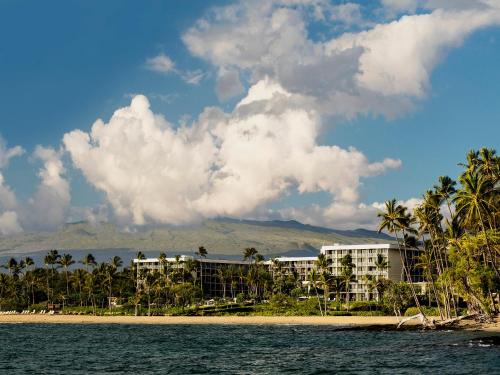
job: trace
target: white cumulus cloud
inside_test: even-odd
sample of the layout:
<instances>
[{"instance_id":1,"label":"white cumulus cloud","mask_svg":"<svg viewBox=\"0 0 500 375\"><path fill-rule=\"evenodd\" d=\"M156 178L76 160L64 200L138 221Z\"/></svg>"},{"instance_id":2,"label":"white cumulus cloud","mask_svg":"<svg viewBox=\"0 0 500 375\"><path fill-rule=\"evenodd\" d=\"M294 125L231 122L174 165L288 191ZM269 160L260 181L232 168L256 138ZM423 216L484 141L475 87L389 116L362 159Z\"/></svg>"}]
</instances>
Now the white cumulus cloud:
<instances>
[{"instance_id":1,"label":"white cumulus cloud","mask_svg":"<svg viewBox=\"0 0 500 375\"><path fill-rule=\"evenodd\" d=\"M23 231L23 230L18 221L18 217L16 212L12 211L7 211L0 214L0 235L10 235L19 233Z\"/></svg>"},{"instance_id":2,"label":"white cumulus cloud","mask_svg":"<svg viewBox=\"0 0 500 375\"><path fill-rule=\"evenodd\" d=\"M66 216L69 206L71 197L69 184L64 176L66 171L61 159L61 152L50 148L37 146L33 155L44 163L40 169L39 174L41 181L35 194L31 202L33 210L38 221L37 226L41 228L53 229L65 223Z\"/></svg>"},{"instance_id":3,"label":"white cumulus cloud","mask_svg":"<svg viewBox=\"0 0 500 375\"><path fill-rule=\"evenodd\" d=\"M389 159L371 164L359 150L316 144L321 118L313 109L307 109L295 102L293 96L272 80L264 79L253 86L247 95L231 113L225 113L217 108L207 108L192 125L175 128L162 117L152 112L145 96L135 96L130 106L117 110L107 124L100 120L95 122L90 133L76 130L65 135L63 142L76 168L80 169L91 184L105 193L117 216L124 222L143 224L151 221L178 224L186 223L203 218L223 215L240 216L248 214L294 189L301 193L327 191L336 201L351 202L358 200L358 187L362 178L375 175L400 165L400 161Z\"/></svg>"},{"instance_id":4,"label":"white cumulus cloud","mask_svg":"<svg viewBox=\"0 0 500 375\"><path fill-rule=\"evenodd\" d=\"M16 146L12 148L8 148L6 142L0 134L0 234L5 235L15 234L21 232L22 228L19 222L17 212L18 205L15 193L6 183L3 174L1 173L1 169L7 167L11 158L24 154L24 150L21 146Z\"/></svg>"},{"instance_id":5,"label":"white cumulus cloud","mask_svg":"<svg viewBox=\"0 0 500 375\"><path fill-rule=\"evenodd\" d=\"M371 91L377 92L387 96L394 95L421 97L426 93L432 71L448 49L460 45L465 37L473 31L483 27L500 23L500 9L492 8L487 10L446 11L439 9L429 14L423 14L403 17L399 20L386 24L377 25L373 29L364 32L345 34L337 39L332 41L325 46L328 51L343 51L358 47L362 47L363 51L359 58L359 71L355 76L356 81L359 86Z\"/></svg>"},{"instance_id":6,"label":"white cumulus cloud","mask_svg":"<svg viewBox=\"0 0 500 375\"><path fill-rule=\"evenodd\" d=\"M0 212L3 210L8 210L15 209L17 206L17 200L15 194L12 190L8 185L6 185L3 175L0 172Z\"/></svg>"},{"instance_id":7,"label":"white cumulus cloud","mask_svg":"<svg viewBox=\"0 0 500 375\"><path fill-rule=\"evenodd\" d=\"M10 148L7 147L7 144L3 137L0 134L0 169L3 168L7 167L7 166L12 158L23 155L25 151L21 146L17 146Z\"/></svg>"}]
</instances>

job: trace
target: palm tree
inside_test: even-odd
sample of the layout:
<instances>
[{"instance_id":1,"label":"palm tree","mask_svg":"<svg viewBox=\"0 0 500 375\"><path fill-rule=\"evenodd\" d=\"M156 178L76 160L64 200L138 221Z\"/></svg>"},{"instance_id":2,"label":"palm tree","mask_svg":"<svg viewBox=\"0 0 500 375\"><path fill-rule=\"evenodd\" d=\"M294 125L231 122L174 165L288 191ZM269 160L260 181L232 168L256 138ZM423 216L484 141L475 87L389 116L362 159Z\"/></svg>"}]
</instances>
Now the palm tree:
<instances>
[{"instance_id":1,"label":"palm tree","mask_svg":"<svg viewBox=\"0 0 500 375\"><path fill-rule=\"evenodd\" d=\"M116 270L122 266L123 264L123 263L122 259L118 256L113 256L113 257L110 262L110 265Z\"/></svg>"},{"instance_id":2,"label":"palm tree","mask_svg":"<svg viewBox=\"0 0 500 375\"><path fill-rule=\"evenodd\" d=\"M2 311L2 303L5 297L6 292L8 289L10 285L10 282L11 278L7 275L4 273L0 273L0 311Z\"/></svg>"},{"instance_id":3,"label":"palm tree","mask_svg":"<svg viewBox=\"0 0 500 375\"><path fill-rule=\"evenodd\" d=\"M97 265L97 263L93 255L89 253L80 261L86 268L87 273L89 273L89 267L93 267Z\"/></svg>"},{"instance_id":4,"label":"palm tree","mask_svg":"<svg viewBox=\"0 0 500 375\"><path fill-rule=\"evenodd\" d=\"M479 162L479 152L474 150L470 150L467 155L466 158L466 163L459 163L459 165L465 168L465 170L464 174L469 173L473 173L477 170Z\"/></svg>"},{"instance_id":5,"label":"palm tree","mask_svg":"<svg viewBox=\"0 0 500 375\"><path fill-rule=\"evenodd\" d=\"M97 280L97 276L94 272L92 273L87 273L85 276L85 282L84 287L87 293L88 299L91 303L92 304L93 314L96 315L96 306L95 293L95 289Z\"/></svg>"},{"instance_id":6,"label":"palm tree","mask_svg":"<svg viewBox=\"0 0 500 375\"><path fill-rule=\"evenodd\" d=\"M317 286L319 282L319 276L318 272L314 269L309 273L308 278L309 276L309 281L313 287L315 291L321 316L325 315L323 314L322 305L320 300L319 295L317 288Z\"/></svg>"},{"instance_id":7,"label":"palm tree","mask_svg":"<svg viewBox=\"0 0 500 375\"><path fill-rule=\"evenodd\" d=\"M450 214L450 218L452 216L452 212L451 208L450 201L452 197L456 192L455 185L456 187L456 182L447 176L439 176L439 185L434 186L436 193L441 199L441 201L445 201L447 205Z\"/></svg>"},{"instance_id":8,"label":"palm tree","mask_svg":"<svg viewBox=\"0 0 500 375\"><path fill-rule=\"evenodd\" d=\"M250 263L252 263L254 258L258 253L258 252L255 248L251 247L252 248L246 248L244 251L244 260L250 260Z\"/></svg>"},{"instance_id":9,"label":"palm tree","mask_svg":"<svg viewBox=\"0 0 500 375\"><path fill-rule=\"evenodd\" d=\"M494 194L495 189L492 185L490 180L481 175L474 173L467 173L461 177L460 181L463 187L459 189L454 199L457 209L457 215L463 220L464 224L472 228L476 227L478 222L484 235L486 244L487 251L494 269L498 277L500 277L500 273L496 264L495 258L491 249L486 227L488 220L490 210L495 210L490 202L490 198Z\"/></svg>"},{"instance_id":10,"label":"palm tree","mask_svg":"<svg viewBox=\"0 0 500 375\"><path fill-rule=\"evenodd\" d=\"M204 297L203 284L204 284L203 275L203 263L201 259L202 258L206 258L208 252L207 251L205 247L201 246L199 248L198 246L197 255L199 256L200 260L200 286L202 294L202 298Z\"/></svg>"},{"instance_id":11,"label":"palm tree","mask_svg":"<svg viewBox=\"0 0 500 375\"><path fill-rule=\"evenodd\" d=\"M179 279L182 278L182 282L184 282L184 273L183 269L181 265L181 256L179 255L175 255L175 262L174 271L172 276L174 280L175 283L179 282Z\"/></svg>"},{"instance_id":12,"label":"palm tree","mask_svg":"<svg viewBox=\"0 0 500 375\"><path fill-rule=\"evenodd\" d=\"M193 285L196 285L198 276L199 261L195 259L191 258L187 258L184 264L183 270L186 275L192 280Z\"/></svg>"},{"instance_id":13,"label":"palm tree","mask_svg":"<svg viewBox=\"0 0 500 375\"><path fill-rule=\"evenodd\" d=\"M37 284L38 280L36 274L32 271L28 271L24 277L24 282L26 283L26 287L28 292L30 296L31 297L27 298L28 302L28 310L30 307L30 305L35 304L35 285Z\"/></svg>"},{"instance_id":14,"label":"palm tree","mask_svg":"<svg viewBox=\"0 0 500 375\"><path fill-rule=\"evenodd\" d=\"M336 306L336 310L339 311L341 310L341 293L344 288L344 282L342 277L340 276L333 276L330 283L330 287L335 293Z\"/></svg>"},{"instance_id":15,"label":"palm tree","mask_svg":"<svg viewBox=\"0 0 500 375\"><path fill-rule=\"evenodd\" d=\"M69 297L69 282L68 271L68 267L75 263L76 262L72 259L72 255L68 254L63 254L60 258L58 262L64 269L66 282L66 296Z\"/></svg>"},{"instance_id":16,"label":"palm tree","mask_svg":"<svg viewBox=\"0 0 500 375\"><path fill-rule=\"evenodd\" d=\"M415 290L413 286L412 279L407 267L401 246L401 244L398 233L402 231L404 236L405 230L409 230L410 219L406 212L406 208L396 203L396 198L385 202L385 211L379 212L377 216L382 219L378 229L379 233L386 229L390 233L395 234L397 240L403 271L406 275L408 281L417 307L425 323L427 323L427 319L421 307Z\"/></svg>"},{"instance_id":17,"label":"palm tree","mask_svg":"<svg viewBox=\"0 0 500 375\"><path fill-rule=\"evenodd\" d=\"M217 271L217 277L222 286L223 290L223 298L225 301L226 297L226 293L228 277L229 276L226 267L220 267Z\"/></svg>"},{"instance_id":18,"label":"palm tree","mask_svg":"<svg viewBox=\"0 0 500 375\"><path fill-rule=\"evenodd\" d=\"M113 296L113 285L116 275L117 267L113 264L102 263L100 267L100 273L103 278L104 284L105 285L108 292L108 307L110 311L111 309L111 300Z\"/></svg>"},{"instance_id":19,"label":"palm tree","mask_svg":"<svg viewBox=\"0 0 500 375\"><path fill-rule=\"evenodd\" d=\"M434 279L433 273L434 265L434 261L430 252L431 251L424 251L418 258L419 262L416 265L416 267L422 269L427 280L431 282L431 287L435 296L436 301L441 319L443 319L443 315ZM429 306L431 299L429 295Z\"/></svg>"},{"instance_id":20,"label":"palm tree","mask_svg":"<svg viewBox=\"0 0 500 375\"><path fill-rule=\"evenodd\" d=\"M343 278L346 295L347 311L349 311L350 293L350 283L354 281L355 277L353 272L353 268L356 267L352 260L352 256L350 254L346 254L345 256L341 258L341 277Z\"/></svg>"},{"instance_id":21,"label":"palm tree","mask_svg":"<svg viewBox=\"0 0 500 375\"><path fill-rule=\"evenodd\" d=\"M44 257L44 263L46 267L47 275L47 295L49 303L52 299L51 298L51 294L50 292L53 287L53 285L54 265L56 265L60 256L57 250L53 249L54 250L50 250L48 254ZM48 269L49 265L51 269L50 276L50 280L52 281L51 285L49 284ZM52 292L52 296L53 298L53 294Z\"/></svg>"},{"instance_id":22,"label":"palm tree","mask_svg":"<svg viewBox=\"0 0 500 375\"><path fill-rule=\"evenodd\" d=\"M32 268L35 264L34 260L30 257L25 257L24 261L28 271L32 271Z\"/></svg>"},{"instance_id":23,"label":"palm tree","mask_svg":"<svg viewBox=\"0 0 500 375\"><path fill-rule=\"evenodd\" d=\"M79 290L78 291L80 302L80 306L83 306L83 293L82 289L85 284L85 278L87 273L84 269L78 268L72 273L71 278L75 290Z\"/></svg>"},{"instance_id":24,"label":"palm tree","mask_svg":"<svg viewBox=\"0 0 500 375\"><path fill-rule=\"evenodd\" d=\"M331 275L328 268L329 266L329 260L324 253L320 253L316 262L316 266L319 271L322 286L323 286L324 311L326 316L327 310L327 302L329 298L329 290L331 279Z\"/></svg>"},{"instance_id":25,"label":"palm tree","mask_svg":"<svg viewBox=\"0 0 500 375\"><path fill-rule=\"evenodd\" d=\"M139 276L139 266L138 262L135 266L136 282L137 286L136 287L138 290ZM145 255L140 251L138 251L136 255L136 259L141 260L142 260L146 259Z\"/></svg>"},{"instance_id":26,"label":"palm tree","mask_svg":"<svg viewBox=\"0 0 500 375\"><path fill-rule=\"evenodd\" d=\"M8 270L9 271L9 275L12 276L17 272L18 267L18 263L16 259L14 258L10 258L6 263L6 264L2 266L4 268Z\"/></svg>"},{"instance_id":27,"label":"palm tree","mask_svg":"<svg viewBox=\"0 0 500 375\"><path fill-rule=\"evenodd\" d=\"M165 271L164 268L168 262L166 253L162 252L163 253L160 253L159 257L158 257L160 265L162 266L162 270L160 271L164 272Z\"/></svg>"},{"instance_id":28,"label":"palm tree","mask_svg":"<svg viewBox=\"0 0 500 375\"><path fill-rule=\"evenodd\" d=\"M153 274L151 273L147 273L145 277L143 278L145 290L148 298L148 316L151 316L151 292L153 288L155 282L155 278Z\"/></svg>"},{"instance_id":29,"label":"palm tree","mask_svg":"<svg viewBox=\"0 0 500 375\"><path fill-rule=\"evenodd\" d=\"M500 158L496 156L496 152L494 149L482 148L479 152L480 157L477 162L478 166L478 172L485 176L489 178L493 184L496 184L500 178Z\"/></svg>"},{"instance_id":30,"label":"palm tree","mask_svg":"<svg viewBox=\"0 0 500 375\"><path fill-rule=\"evenodd\" d=\"M237 289L238 283L237 276L238 278L238 268L234 265L230 265L228 268L228 273L230 280L230 282L231 296L234 301L235 295L235 290Z\"/></svg>"},{"instance_id":31,"label":"palm tree","mask_svg":"<svg viewBox=\"0 0 500 375\"><path fill-rule=\"evenodd\" d=\"M257 297L257 271L255 267L249 267L245 276L245 280L248 288L248 293L250 297L254 299L254 304Z\"/></svg>"},{"instance_id":32,"label":"palm tree","mask_svg":"<svg viewBox=\"0 0 500 375\"><path fill-rule=\"evenodd\" d=\"M376 278L369 274L367 274L363 276L363 280L367 288L368 292L367 301L370 301L374 290L375 290L377 285L377 281Z\"/></svg>"},{"instance_id":33,"label":"palm tree","mask_svg":"<svg viewBox=\"0 0 500 375\"><path fill-rule=\"evenodd\" d=\"M273 258L271 261L271 267L270 269L271 271L275 289L281 294L283 292L284 282L284 277L282 268L282 264L279 258Z\"/></svg>"},{"instance_id":34,"label":"palm tree","mask_svg":"<svg viewBox=\"0 0 500 375\"><path fill-rule=\"evenodd\" d=\"M161 278L165 293L165 303L167 303L169 290L170 289L170 285L172 281L170 277L170 272L171 268L169 265L166 254L163 251L159 256L159 261L161 268L160 272L161 274L160 278Z\"/></svg>"},{"instance_id":35,"label":"palm tree","mask_svg":"<svg viewBox=\"0 0 500 375\"><path fill-rule=\"evenodd\" d=\"M386 257L379 253L378 253L374 263L375 266L377 271L376 280L375 278L376 283L375 287L377 291L377 301L380 302L382 295L384 287L384 278L382 277L382 273L387 269L389 268L389 263Z\"/></svg>"},{"instance_id":36,"label":"palm tree","mask_svg":"<svg viewBox=\"0 0 500 375\"><path fill-rule=\"evenodd\" d=\"M382 272L389 268L389 263L386 257L379 253L378 253L376 258L374 264L377 270L377 279L380 277Z\"/></svg>"}]
</instances>

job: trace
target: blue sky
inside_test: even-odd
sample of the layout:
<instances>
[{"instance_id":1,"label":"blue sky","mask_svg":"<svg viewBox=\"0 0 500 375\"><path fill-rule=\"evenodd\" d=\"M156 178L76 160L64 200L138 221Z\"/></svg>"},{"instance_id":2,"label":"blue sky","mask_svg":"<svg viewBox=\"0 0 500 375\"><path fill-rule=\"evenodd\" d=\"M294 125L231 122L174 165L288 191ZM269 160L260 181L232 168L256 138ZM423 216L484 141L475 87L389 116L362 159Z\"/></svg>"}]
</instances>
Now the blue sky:
<instances>
[{"instance_id":1,"label":"blue sky","mask_svg":"<svg viewBox=\"0 0 500 375\"><path fill-rule=\"evenodd\" d=\"M394 119L370 100L364 113L331 113L325 108L339 106L328 94L312 94L312 100L322 124L315 140L317 146L338 146L344 150L354 146L371 164L389 158L402 161L400 166L385 165L382 172L367 176L368 165L361 165L351 184L345 188L322 175L314 176L326 183L303 188L310 177L305 166L302 174L271 176L261 199L246 207L234 205L220 210L205 206L178 222L172 219L176 214L163 216L148 210L149 203L135 197L120 200L129 191L116 191L114 183L94 176L90 166L80 163L63 142L63 136L77 129L87 133L98 118L107 123L118 108L129 106L133 95L142 94L148 98L152 112L163 115L175 130L183 120L190 127L201 126L198 117L206 107L216 107L230 116L238 102L249 95L248 89L263 79L263 71L287 92L302 96L311 91L298 71L292 71L293 77L285 76L286 66L277 59L293 63L304 56L292 49L276 55L276 41L262 52L267 59L277 58L267 65L243 60L246 55L235 55L235 61L228 60L229 51L219 56L212 52L226 39L230 40L244 21L255 22L245 14L247 7L228 1L193 1L188 2L136 1L56 1L52 3L7 1L0 2L0 100L2 111L0 133L9 147L20 146L26 151L1 169L5 185L16 194L17 206L27 206L44 182L40 175L55 158L62 161L60 180L69 182L70 202L62 205L59 221L74 219L85 208L106 206L104 218L126 225L139 225L151 223L180 224L215 216L295 218L317 224L341 227L370 226L370 221L357 211L352 218L330 218L320 209L339 203L338 207L368 205L395 197L404 200L419 197L441 175L456 175L467 150L484 146L498 148L500 136L500 109L498 91L500 84L500 31L496 10L491 11L491 20L459 35L453 40L437 40L433 50L439 52L437 58L423 63L430 76L423 94L415 94L409 84L395 94L385 86L369 86L370 94L385 101L380 105L397 108ZM311 44L341 38L344 32L369 31L378 26L400 21L402 14L412 18L441 11L452 20L466 12L482 12L445 5L439 10L421 1L418 9L402 9L382 2L375 6L364 2L331 2L317 1L328 16L323 20L313 19L311 8L295 5L288 9L287 17L302 15ZM237 72L241 86L235 94L225 98L216 88L223 78L224 71ZM156 56L168 56L175 65L174 71L160 72L146 63ZM22 223L22 209L0 205L0 214L13 210L19 218L18 228L37 229L36 223ZM217 17L232 4L238 6L240 20L235 23ZM58 156L42 157L32 154L38 145L56 150ZM349 64L340 65L320 57L330 66L317 74L327 79L332 68L348 69ZM185 76L196 71L203 75L198 84L187 84ZM229 190L207 193L214 200L227 195ZM294 31L283 26L279 40L290 37ZM210 26L205 30L195 22L203 18ZM276 184L289 184L283 190L270 192ZM202 191L183 200L197 200L206 192ZM274 9L261 11L265 17L282 7L277 4ZM183 208L166 197L165 206ZM300 37L283 46L295 43L303 52ZM358 41L361 50L352 53L362 55L363 41ZM411 109L406 108L400 101L410 101ZM193 38L187 43L185 36L190 33ZM337 167L334 156L330 169ZM138 200L143 207L136 213ZM256 0L255 7L266 8ZM124 213L117 214L118 207L124 208ZM237 195L233 200L248 199Z\"/></svg>"}]
</instances>

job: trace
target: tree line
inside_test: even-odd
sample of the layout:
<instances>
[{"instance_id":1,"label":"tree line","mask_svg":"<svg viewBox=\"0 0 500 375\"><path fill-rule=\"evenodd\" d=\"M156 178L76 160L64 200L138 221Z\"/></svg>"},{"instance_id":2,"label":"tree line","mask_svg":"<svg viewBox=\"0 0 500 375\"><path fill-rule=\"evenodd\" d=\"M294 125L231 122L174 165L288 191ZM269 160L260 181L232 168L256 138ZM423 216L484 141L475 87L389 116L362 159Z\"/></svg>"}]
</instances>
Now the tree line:
<instances>
[{"instance_id":1,"label":"tree line","mask_svg":"<svg viewBox=\"0 0 500 375\"><path fill-rule=\"evenodd\" d=\"M154 272L144 268L138 268L132 261L128 266L124 266L121 257L115 256L107 262L98 263L93 255L89 254L77 262L71 254L65 253L60 254L58 250L50 250L44 258L43 267L36 267L32 258L28 257L18 260L11 258L2 266L6 271L0 273L0 310L19 310L37 308L46 308L47 304L60 304L65 308L84 307L94 311L110 308L111 301L116 300L135 309L142 304L151 312L151 306L160 307L186 307L210 298L204 290L203 275L204 271L203 263L198 260L207 256L207 250L201 245L196 253L198 257L184 259L179 255L174 256L174 262L169 262L165 253L161 253L158 257L160 268ZM249 300L255 303L271 300L278 300L283 297L296 299L305 296L317 299L318 312L324 316L330 308L330 299L336 299L336 309L341 310L341 301L349 303L349 284L354 281L353 265L351 255L346 255L342 260L342 274L336 277L330 272L329 262L323 254L318 255L315 268L308 274L307 283L303 283L297 270L293 268L285 270L282 263L277 259L273 259L270 265L265 264L263 255L253 247L244 249L242 258L248 262L245 266L233 264L226 265L222 264L211 276L222 286L221 300ZM373 290L377 289L381 295L388 282L381 277L367 277ZM388 267L387 260L379 254L375 263L377 270L382 271ZM137 252L136 259L145 259L143 252Z\"/></svg>"}]
</instances>

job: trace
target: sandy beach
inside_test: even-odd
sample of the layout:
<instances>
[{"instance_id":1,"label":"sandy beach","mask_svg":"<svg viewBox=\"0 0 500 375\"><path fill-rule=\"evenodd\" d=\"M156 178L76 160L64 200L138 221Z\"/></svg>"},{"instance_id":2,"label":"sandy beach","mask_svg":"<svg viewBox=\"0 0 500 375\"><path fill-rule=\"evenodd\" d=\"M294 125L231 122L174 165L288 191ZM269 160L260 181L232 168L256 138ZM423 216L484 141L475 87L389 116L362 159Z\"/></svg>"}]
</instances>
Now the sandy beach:
<instances>
[{"instance_id":1,"label":"sandy beach","mask_svg":"<svg viewBox=\"0 0 500 375\"><path fill-rule=\"evenodd\" d=\"M190 324L223 324L246 325L277 325L281 324L286 325L290 324L295 325L329 325L359 327L396 326L399 321L399 317L393 316L363 317L347 316L331 316L327 317L315 316L212 316L208 317L192 316L155 316L151 317L145 316L98 316L76 315L28 315L17 314L13 315L0 315L0 324L5 323L37 323L60 324L159 324L163 325ZM498 321L494 323L486 324L480 326L471 322L461 322L461 328L479 329L487 331L500 332L500 325ZM413 326L418 324L417 320L406 322L406 325Z\"/></svg>"},{"instance_id":2,"label":"sandy beach","mask_svg":"<svg viewBox=\"0 0 500 375\"><path fill-rule=\"evenodd\" d=\"M379 325L393 325L398 323L398 318L393 316L373 317L362 317L342 316L336 317L306 316L197 316L113 316L69 315L26 315L17 314L13 315L0 315L0 323L47 323L92 324L201 324L246 324L250 325L263 324L289 324L312 325L366 326Z\"/></svg>"}]
</instances>

